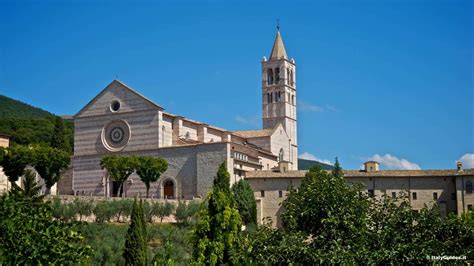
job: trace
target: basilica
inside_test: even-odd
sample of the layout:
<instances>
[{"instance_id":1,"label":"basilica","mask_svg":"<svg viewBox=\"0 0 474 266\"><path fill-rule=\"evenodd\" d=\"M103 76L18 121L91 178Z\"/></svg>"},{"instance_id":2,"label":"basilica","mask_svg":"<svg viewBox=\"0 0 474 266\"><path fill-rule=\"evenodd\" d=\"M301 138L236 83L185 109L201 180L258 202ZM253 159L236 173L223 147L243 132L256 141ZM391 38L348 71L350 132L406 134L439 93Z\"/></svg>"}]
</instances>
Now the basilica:
<instances>
[{"instance_id":1,"label":"basilica","mask_svg":"<svg viewBox=\"0 0 474 266\"><path fill-rule=\"evenodd\" d=\"M214 177L219 165L225 161L233 183L245 177L247 172L276 169L280 162L288 170L298 170L298 158L296 104L296 60L288 58L280 32L277 32L270 56L262 58L262 129L246 131L231 131L212 125L175 114L168 113L163 106L150 100L119 80L114 80L74 116L73 190L77 194L101 196L112 196L117 194L117 184L107 178L106 172L100 168L100 159L107 154L130 155L148 155L165 158L168 162L168 169L150 191L154 198L172 199L190 199L203 197L210 191ZM126 195L132 196L144 191L145 187L136 175L132 175L124 187Z\"/></svg>"}]
</instances>

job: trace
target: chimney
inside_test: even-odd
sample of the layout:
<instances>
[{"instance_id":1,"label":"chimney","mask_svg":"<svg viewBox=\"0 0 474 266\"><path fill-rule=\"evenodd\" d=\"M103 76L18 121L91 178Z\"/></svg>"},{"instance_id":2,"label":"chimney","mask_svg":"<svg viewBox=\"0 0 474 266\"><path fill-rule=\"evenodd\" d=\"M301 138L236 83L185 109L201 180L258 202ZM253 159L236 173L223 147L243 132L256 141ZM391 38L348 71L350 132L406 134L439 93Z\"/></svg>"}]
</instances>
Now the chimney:
<instances>
[{"instance_id":1,"label":"chimney","mask_svg":"<svg viewBox=\"0 0 474 266\"><path fill-rule=\"evenodd\" d=\"M457 168L457 172L462 172L463 170L462 166L462 162L461 161L457 161L456 164Z\"/></svg>"},{"instance_id":2,"label":"chimney","mask_svg":"<svg viewBox=\"0 0 474 266\"><path fill-rule=\"evenodd\" d=\"M375 161L368 161L364 163L364 171L367 172L375 172L379 171L379 163Z\"/></svg>"},{"instance_id":3,"label":"chimney","mask_svg":"<svg viewBox=\"0 0 474 266\"><path fill-rule=\"evenodd\" d=\"M286 172L291 169L289 169L290 164L289 166L290 163L286 161L282 161L278 162L278 168L279 172Z\"/></svg>"}]
</instances>

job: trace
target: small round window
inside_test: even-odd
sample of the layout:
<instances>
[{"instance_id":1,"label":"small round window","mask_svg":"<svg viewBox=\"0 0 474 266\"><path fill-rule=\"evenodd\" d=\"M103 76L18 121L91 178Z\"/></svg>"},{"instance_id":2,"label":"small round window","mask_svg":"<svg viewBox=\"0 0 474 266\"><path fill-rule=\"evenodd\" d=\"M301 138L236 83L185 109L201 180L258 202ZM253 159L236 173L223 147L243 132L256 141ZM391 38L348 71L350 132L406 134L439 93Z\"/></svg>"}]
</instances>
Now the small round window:
<instances>
[{"instance_id":1,"label":"small round window","mask_svg":"<svg viewBox=\"0 0 474 266\"><path fill-rule=\"evenodd\" d=\"M121 106L119 101L115 100L113 101L112 102L110 106L110 110L113 112L117 112L120 108Z\"/></svg>"}]
</instances>

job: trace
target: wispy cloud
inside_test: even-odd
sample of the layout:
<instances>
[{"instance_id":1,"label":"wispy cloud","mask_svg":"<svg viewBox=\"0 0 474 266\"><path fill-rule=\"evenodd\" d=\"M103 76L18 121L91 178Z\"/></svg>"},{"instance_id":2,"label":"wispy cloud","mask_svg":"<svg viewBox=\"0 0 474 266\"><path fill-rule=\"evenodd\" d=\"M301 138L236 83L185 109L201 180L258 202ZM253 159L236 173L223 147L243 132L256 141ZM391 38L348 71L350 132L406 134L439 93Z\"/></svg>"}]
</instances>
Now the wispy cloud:
<instances>
[{"instance_id":1,"label":"wispy cloud","mask_svg":"<svg viewBox=\"0 0 474 266\"><path fill-rule=\"evenodd\" d=\"M300 100L298 103L298 110L302 112L336 112L338 111L334 106L330 105L323 106L319 105L312 104L307 102L303 101Z\"/></svg>"},{"instance_id":2,"label":"wispy cloud","mask_svg":"<svg viewBox=\"0 0 474 266\"><path fill-rule=\"evenodd\" d=\"M238 115L235 117L235 121L239 123L244 125L259 126L260 118L259 116L250 116L248 117L244 116Z\"/></svg>"},{"instance_id":3,"label":"wispy cloud","mask_svg":"<svg viewBox=\"0 0 474 266\"><path fill-rule=\"evenodd\" d=\"M308 152L304 152L298 156L299 158L309 160L316 161L327 164L332 165L331 161L330 161L326 159L321 159L312 154Z\"/></svg>"},{"instance_id":4,"label":"wispy cloud","mask_svg":"<svg viewBox=\"0 0 474 266\"><path fill-rule=\"evenodd\" d=\"M459 162L460 160L463 164L463 168L474 168L474 154L470 153L467 153L465 154L459 158Z\"/></svg>"},{"instance_id":5,"label":"wispy cloud","mask_svg":"<svg viewBox=\"0 0 474 266\"><path fill-rule=\"evenodd\" d=\"M419 165L415 163L411 162L406 159L402 158L399 158L390 154L381 155L377 154L374 155L367 159L372 160L380 163L380 165L387 169L400 170L419 170L421 169Z\"/></svg>"}]
</instances>

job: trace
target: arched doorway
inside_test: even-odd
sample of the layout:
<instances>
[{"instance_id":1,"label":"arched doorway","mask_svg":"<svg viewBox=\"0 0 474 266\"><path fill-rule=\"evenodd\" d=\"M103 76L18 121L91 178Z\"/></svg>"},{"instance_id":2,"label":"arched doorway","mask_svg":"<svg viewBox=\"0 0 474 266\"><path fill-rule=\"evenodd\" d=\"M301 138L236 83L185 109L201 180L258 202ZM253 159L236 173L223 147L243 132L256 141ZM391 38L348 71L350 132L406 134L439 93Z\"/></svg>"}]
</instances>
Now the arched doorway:
<instances>
[{"instance_id":1,"label":"arched doorway","mask_svg":"<svg viewBox=\"0 0 474 266\"><path fill-rule=\"evenodd\" d=\"M166 180L164 184L164 192L163 194L165 199L174 199L174 185L173 181L169 180Z\"/></svg>"}]
</instances>

